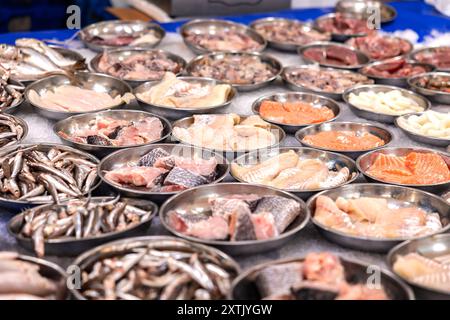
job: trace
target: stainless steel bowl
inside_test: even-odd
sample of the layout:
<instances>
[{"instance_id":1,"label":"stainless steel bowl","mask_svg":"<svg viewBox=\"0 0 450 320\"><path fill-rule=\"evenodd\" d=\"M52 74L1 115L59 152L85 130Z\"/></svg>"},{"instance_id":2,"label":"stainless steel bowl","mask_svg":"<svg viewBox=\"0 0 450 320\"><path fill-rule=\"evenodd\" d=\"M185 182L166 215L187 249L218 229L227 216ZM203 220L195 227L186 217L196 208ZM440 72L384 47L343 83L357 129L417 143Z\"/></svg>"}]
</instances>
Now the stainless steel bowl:
<instances>
[{"instance_id":1,"label":"stainless steel bowl","mask_svg":"<svg viewBox=\"0 0 450 320\"><path fill-rule=\"evenodd\" d=\"M380 113L363 109L356 106L350 103L349 98L351 93L357 95L362 92L371 91L378 93L379 92L388 92L394 90L400 91L406 97L412 99L417 102L419 106L423 107L423 112L431 108L431 103L427 99L416 93L405 89L393 86L381 85L359 85L348 89L343 94L343 99L350 108L350 109L356 116L379 122L386 123L395 123L395 118L399 115L392 115Z\"/></svg>"},{"instance_id":2,"label":"stainless steel bowl","mask_svg":"<svg viewBox=\"0 0 450 320\"><path fill-rule=\"evenodd\" d=\"M54 133L66 144L70 145L79 149L87 151L101 158L115 151L122 149L139 146L147 145L164 141L170 136L172 130L170 122L163 117L143 111L133 110L109 110L105 111L78 115L67 118L56 123L53 128ZM77 130L83 129L87 129L91 121L96 119L97 117L104 118L109 118L117 120L138 121L147 117L155 117L159 119L164 127L160 138L150 142L142 144L121 146L113 146L95 145L77 142L67 138L65 136L73 137Z\"/></svg>"},{"instance_id":3,"label":"stainless steel bowl","mask_svg":"<svg viewBox=\"0 0 450 320\"><path fill-rule=\"evenodd\" d=\"M221 183L216 185L202 186L185 191L178 194L166 201L161 208L159 217L165 228L173 234L187 240L213 246L231 255L244 255L268 252L282 246L294 237L299 231L305 227L309 219L305 204L302 200L291 194L280 190L268 187L262 186L238 183ZM168 213L174 210L181 210L187 207L194 211L200 212L209 210L209 206L207 200L210 196L217 197L235 194L247 194L257 194L261 196L274 195L297 201L301 207L300 215L295 219L283 233L273 239L263 240L236 241L218 240L207 240L189 236L177 231L171 226L167 220Z\"/></svg>"},{"instance_id":4,"label":"stainless steel bowl","mask_svg":"<svg viewBox=\"0 0 450 320\"><path fill-rule=\"evenodd\" d=\"M136 54L152 52L158 52L165 55L168 59L173 61L177 63L180 67L180 71L177 75L181 74L185 68L187 62L181 57L168 51L155 49L133 48L124 48L114 49L106 51L108 55L122 61ZM89 64L89 69L94 72L99 73L104 73L99 67L99 63L101 59L104 52L102 52L97 54L94 58L92 58ZM138 86L146 82L155 79L131 79L123 78L122 80L127 82L133 88Z\"/></svg>"},{"instance_id":5,"label":"stainless steel bowl","mask_svg":"<svg viewBox=\"0 0 450 320\"><path fill-rule=\"evenodd\" d=\"M409 138L413 140L424 144L431 145L444 148L450 145L450 139L440 138L428 136L414 132L404 127L400 124L400 120L404 120L406 121L409 117L414 116L420 116L424 114L424 112L420 112L418 113L412 113L401 116L396 118L395 122L396 126L406 134Z\"/></svg>"},{"instance_id":6,"label":"stainless steel bowl","mask_svg":"<svg viewBox=\"0 0 450 320\"><path fill-rule=\"evenodd\" d=\"M198 156L204 159L208 159L212 157L216 158L218 164L217 169L217 177L212 183L217 183L223 180L229 172L229 165L223 157L216 153L204 149L178 144L152 144L154 145L143 146L129 149L125 149L117 151L104 158L100 163L98 167L98 173L103 182L110 186L114 189L128 197L149 199L157 203L161 203L178 192L154 192L142 187L122 186L105 178L105 172L115 169L125 167L129 164L135 163L144 155L156 148L160 148L174 155L188 157Z\"/></svg>"},{"instance_id":7,"label":"stainless steel bowl","mask_svg":"<svg viewBox=\"0 0 450 320\"><path fill-rule=\"evenodd\" d=\"M152 212L151 216L147 220L143 221L132 227L119 231L112 232L96 236L92 236L80 239L72 237L63 237L55 239L46 239L44 243L45 245L45 255L68 256L74 256L79 254L104 243L119 239L145 235L158 211L157 205L148 200L141 199L121 198L122 201L126 201L127 203ZM25 216L29 210L27 210L13 217L8 223L7 227L10 234L14 236L18 244L28 250L34 250L34 244L32 239L23 236L20 232L25 222ZM60 205L48 204L33 208L32 210L38 212L48 209L52 207L59 208L67 206L67 202ZM92 197L90 203L98 203L112 199L112 197Z\"/></svg>"},{"instance_id":8,"label":"stainless steel bowl","mask_svg":"<svg viewBox=\"0 0 450 320\"><path fill-rule=\"evenodd\" d=\"M344 42L353 37L356 37L365 36L369 33L365 32L364 33L350 34L348 34L332 33L332 39L335 41L340 42ZM338 14L336 13L331 13L320 16L314 21L314 27L319 30L325 32L327 32L321 28L320 29L319 22L322 20L327 20L333 18ZM348 17L360 19L364 19L353 13L339 13L342 14Z\"/></svg>"},{"instance_id":9,"label":"stainless steel bowl","mask_svg":"<svg viewBox=\"0 0 450 320\"><path fill-rule=\"evenodd\" d=\"M363 155L358 158L356 163L359 171L363 174L368 181L370 181L393 185L410 187L420 189L428 192L435 193L439 193L444 191L449 190L450 184L450 180L446 182L433 184L402 184L385 181L379 179L374 177L367 173L368 168L369 169L380 153L382 154L400 156L405 156L411 152L428 153L435 153L441 156L449 167L450 165L450 154L448 153L435 150L431 149L422 148L406 147L391 147L370 152Z\"/></svg>"},{"instance_id":10,"label":"stainless steel bowl","mask_svg":"<svg viewBox=\"0 0 450 320\"><path fill-rule=\"evenodd\" d=\"M85 46L94 51L99 52L103 52L104 50L117 48L122 46L111 46L95 44L89 41L90 37L106 35L132 35L136 33L146 32L153 32L155 36L159 40L154 43L149 43L138 45L138 47L152 48L157 46L165 36L165 30L155 23L136 20L127 21L119 20L114 20L112 21L105 21L92 24L82 29L79 34L79 39L83 42ZM129 47L128 45L122 47Z\"/></svg>"},{"instance_id":11,"label":"stainless steel bowl","mask_svg":"<svg viewBox=\"0 0 450 320\"><path fill-rule=\"evenodd\" d=\"M400 37L390 36L382 36L382 38L389 39L394 39L400 41L406 42L408 44L409 48L406 52L403 52L399 55L393 57L387 58L382 58L374 59L369 56L371 55L368 55L372 62L373 61L378 61L386 59L390 59L401 56L404 57L408 56L411 51L413 50L414 46L409 40ZM350 39L346 41L345 44L353 47L357 49L358 49L357 46L351 44L352 40L353 39Z\"/></svg>"},{"instance_id":12,"label":"stainless steel bowl","mask_svg":"<svg viewBox=\"0 0 450 320\"><path fill-rule=\"evenodd\" d=\"M1 147L0 150L4 148L22 143L22 142L27 136L29 132L29 128L25 120L16 116L14 116L6 113L2 115L5 116L9 117L13 119L22 127L23 131L22 137L19 139L14 143L8 146Z\"/></svg>"},{"instance_id":13,"label":"stainless steel bowl","mask_svg":"<svg viewBox=\"0 0 450 320\"><path fill-rule=\"evenodd\" d=\"M450 105L450 92L448 93L441 91L424 88L417 85L417 81L421 78L439 76L445 76L450 78L450 72L432 72L428 73L417 75L407 79L408 84L412 90L426 97L430 100L436 103L441 104L445 104Z\"/></svg>"},{"instance_id":14,"label":"stainless steel bowl","mask_svg":"<svg viewBox=\"0 0 450 320\"><path fill-rule=\"evenodd\" d=\"M232 87L230 93L229 93L225 102L219 105L213 106L209 106L202 108L178 108L152 104L141 99L138 95L148 91L154 86L158 84L157 80L152 82L147 82L134 89L134 93L139 104L143 109L153 113L158 114L167 118L174 120L193 115L194 114L199 114L214 113L222 110L229 106L234 98L236 98L237 94L236 88ZM225 82L210 78L181 76L177 78L186 82L204 85L213 86L221 84L225 84Z\"/></svg>"},{"instance_id":15,"label":"stainless steel bowl","mask_svg":"<svg viewBox=\"0 0 450 320\"><path fill-rule=\"evenodd\" d=\"M420 62L422 62L421 61L417 59L417 55L420 53L426 52L433 51L438 48L450 48L450 46L430 46L426 47L418 49L415 50L410 53L409 58L415 61ZM436 71L450 72L450 68L440 68L436 66L435 66L437 70Z\"/></svg>"},{"instance_id":16,"label":"stainless steel bowl","mask_svg":"<svg viewBox=\"0 0 450 320\"><path fill-rule=\"evenodd\" d=\"M90 270L97 261L104 258L126 254L137 248L145 248L159 250L176 251L212 255L220 266L230 272L232 279L241 272L239 265L230 257L224 253L214 248L180 239L174 237L162 236L149 236L145 237L138 237L119 240L102 245L92 249L82 254L75 259L73 264L78 266L82 272ZM70 292L75 299L82 300L87 300L81 293L80 289L70 288Z\"/></svg>"},{"instance_id":17,"label":"stainless steel bowl","mask_svg":"<svg viewBox=\"0 0 450 320\"><path fill-rule=\"evenodd\" d=\"M396 19L397 15L397 10L392 6L386 3L379 1L352 0L351 0L340 0L336 6L336 11L355 15L361 18L367 19L369 16L375 12L373 10L385 11L387 15L383 16L381 13L381 23L386 23L391 22ZM373 9L369 11L369 9Z\"/></svg>"},{"instance_id":18,"label":"stainless steel bowl","mask_svg":"<svg viewBox=\"0 0 450 320\"><path fill-rule=\"evenodd\" d=\"M35 91L40 95L47 91L52 90L56 87L64 85L71 85L80 86L72 83L70 79L63 75L55 75L37 81L28 86L24 94L26 99L35 109L37 113L46 118L54 120L61 120L71 116L77 115L85 113L90 113L110 109L117 108L126 104L123 100L117 105L101 109L92 109L92 111L80 112L70 112L58 111L46 108L43 106L33 103L29 96L31 90ZM124 82L116 78L103 74L79 72L75 76L82 84L82 88L92 90L94 91L107 93L113 97L126 94L131 92L131 88Z\"/></svg>"},{"instance_id":19,"label":"stainless steel bowl","mask_svg":"<svg viewBox=\"0 0 450 320\"><path fill-rule=\"evenodd\" d=\"M285 147L281 148L277 148L270 150L264 150L243 155L235 159L231 164L232 168L234 165L247 166L251 166L256 165L263 161L267 160L282 153L288 152L290 150L295 151L301 159L318 159L325 162L329 169L332 170L340 169L344 167L348 168L350 172L350 177L344 184L331 188L322 188L310 190L299 190L295 189L283 190L294 194L304 200L306 200L315 194L322 191L337 188L340 186L352 183L358 178L359 174L354 160L340 154L303 147ZM247 182L240 179L233 174L233 170L230 171L233 178L240 182Z\"/></svg>"},{"instance_id":20,"label":"stainless steel bowl","mask_svg":"<svg viewBox=\"0 0 450 320\"><path fill-rule=\"evenodd\" d=\"M262 299L255 282L257 276L260 271L270 266L294 262L304 262L305 256L300 257L276 260L254 266L240 274L234 281L231 289L229 298L233 300L260 300ZM380 268L381 284L390 299L395 300L414 300L415 298L413 291L396 276L387 270ZM355 282L363 284L370 282L370 275L372 275L367 271L373 269L374 266L361 260L351 259L341 256L339 256L340 261L344 268L346 280L354 284Z\"/></svg>"},{"instance_id":21,"label":"stainless steel bowl","mask_svg":"<svg viewBox=\"0 0 450 320\"><path fill-rule=\"evenodd\" d=\"M430 237L414 240L404 242L393 248L389 253L387 259L387 263L391 270L393 270L393 266L398 256L402 256L411 253L418 253L426 257L432 257L450 252L450 234L438 234ZM412 287L418 299L443 300L450 300L450 292L433 289L417 284L406 279L397 274L400 277Z\"/></svg>"},{"instance_id":22,"label":"stainless steel bowl","mask_svg":"<svg viewBox=\"0 0 450 320\"><path fill-rule=\"evenodd\" d=\"M271 77L264 81L258 83L246 84L234 84L229 82L225 79L216 79L219 80L224 81L232 85L239 91L251 91L259 89L264 87L268 85L276 79L282 70L282 64L278 60L271 56L264 54L254 52L250 53L246 52L240 52L232 51L228 52L219 52L202 55L196 57L189 62L186 67L186 73L191 76L195 65L202 64L205 59L224 59L224 57L228 55L239 56L245 56L243 55L258 57L262 62L267 64L275 69L275 74ZM245 65L241 67L245 70Z\"/></svg>"},{"instance_id":23,"label":"stainless steel bowl","mask_svg":"<svg viewBox=\"0 0 450 320\"><path fill-rule=\"evenodd\" d=\"M319 32L321 31L315 29L312 25L302 22L298 20L289 19L276 17L270 17L266 18L263 18L255 20L249 26L256 31L257 26L262 25L270 25L276 23L281 23L285 22L298 24L298 28L300 28L307 32L311 30L315 30ZM269 47L279 50L284 51L290 51L294 52L303 44L298 44L290 42L282 42L265 38ZM324 33L329 38L323 40L331 40L331 34ZM261 36L265 36L261 34Z\"/></svg>"},{"instance_id":24,"label":"stainless steel bowl","mask_svg":"<svg viewBox=\"0 0 450 320\"><path fill-rule=\"evenodd\" d=\"M350 71L341 69L327 68L319 67L316 65L301 65L299 66L292 66L284 67L281 76L284 82L288 88L294 91L311 92L336 100L342 100L342 95L344 91L340 92L331 92L311 89L311 88L297 84L288 78L291 73L301 71L305 69L310 69L312 68L322 70L331 70L343 73L344 74L355 74L355 72ZM373 83L373 80L366 78L369 83Z\"/></svg>"},{"instance_id":25,"label":"stainless steel bowl","mask_svg":"<svg viewBox=\"0 0 450 320\"><path fill-rule=\"evenodd\" d=\"M290 92L286 93L277 93L271 94L258 98L252 105L252 111L257 114L266 121L277 125L283 129L287 133L294 133L300 129L305 127L311 125L311 123L307 124L303 124L295 125L287 124L275 121L262 117L259 111L261 105L263 101L267 100L272 101L276 101L281 103L292 102L301 102L310 104L314 106L321 107L326 107L334 113L334 117L332 119L321 122L322 123L330 122L335 120L339 117L340 113L340 108L338 103L331 99L318 95L309 93L295 92Z\"/></svg>"},{"instance_id":26,"label":"stainless steel bowl","mask_svg":"<svg viewBox=\"0 0 450 320\"><path fill-rule=\"evenodd\" d=\"M416 189L392 185L366 183L348 185L335 189L322 192L309 199L307 203L307 207L310 213L312 222L321 234L328 240L341 246L366 252L375 252L384 253L403 241L411 239L403 237L399 238L380 238L359 236L351 235L327 226L322 225L314 219L316 204L316 200L318 196L327 196L334 200L340 197L350 199L354 199L362 197L368 197L383 198L387 199L388 204L394 207L401 207L413 205L418 207L429 213L434 212L438 213L443 224L443 228L434 234L447 232L450 228L450 206L441 198L435 195Z\"/></svg>"},{"instance_id":27,"label":"stainless steel bowl","mask_svg":"<svg viewBox=\"0 0 450 320\"><path fill-rule=\"evenodd\" d=\"M300 130L296 132L295 137L301 144L307 147L327 151L343 154L353 159L357 158L361 155L367 152L380 149L386 147L392 142L393 136L392 132L386 128L368 123L344 122L331 122L318 125L313 125ZM302 140L308 135L312 135L329 131L349 131L361 133L366 132L374 135L383 140L385 144L381 146L365 150L354 150L348 151L338 150L316 146L305 142Z\"/></svg>"},{"instance_id":28,"label":"stainless steel bowl","mask_svg":"<svg viewBox=\"0 0 450 320\"><path fill-rule=\"evenodd\" d=\"M370 62L370 58L366 54L359 50L345 44L333 42L313 42L313 43L303 46L298 49L298 54L301 56L302 60L309 64L318 64L321 66L347 70L356 70L361 68L366 65ZM313 48L322 48L324 49L328 47L341 47L353 52L356 54L358 60L358 64L354 65L341 65L329 63L320 62L307 58L304 53L307 50Z\"/></svg>"},{"instance_id":29,"label":"stainless steel bowl","mask_svg":"<svg viewBox=\"0 0 450 320\"><path fill-rule=\"evenodd\" d=\"M267 44L266 40L258 33L246 25L226 20L212 19L195 19L183 24L180 28L180 33L186 46L196 54L202 54L218 50L211 50L194 43L187 38L190 33L198 35L201 34L214 34L221 31L235 31L244 34L249 37L261 46L257 49L251 51L260 52L264 50Z\"/></svg>"}]
</instances>

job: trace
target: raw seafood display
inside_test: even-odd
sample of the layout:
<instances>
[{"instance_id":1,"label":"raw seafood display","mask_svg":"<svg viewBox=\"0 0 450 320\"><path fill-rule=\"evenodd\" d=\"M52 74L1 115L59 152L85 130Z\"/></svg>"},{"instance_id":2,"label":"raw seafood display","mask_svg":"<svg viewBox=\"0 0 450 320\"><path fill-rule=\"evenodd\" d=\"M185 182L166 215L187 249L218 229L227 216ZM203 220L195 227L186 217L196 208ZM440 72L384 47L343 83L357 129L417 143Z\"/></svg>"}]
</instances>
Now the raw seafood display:
<instances>
[{"instance_id":1,"label":"raw seafood display","mask_svg":"<svg viewBox=\"0 0 450 320\"><path fill-rule=\"evenodd\" d=\"M441 196L446 200L446 201L450 203L450 191L448 192L447 192Z\"/></svg>"},{"instance_id":2,"label":"raw seafood display","mask_svg":"<svg viewBox=\"0 0 450 320\"><path fill-rule=\"evenodd\" d=\"M348 198L339 197L335 200L323 195L319 195L316 200L315 205L314 220L324 226L343 233L354 236L373 238L410 238L429 235L437 232L443 228L439 214L435 212L428 212L416 206L404 206L390 205L386 198L365 197L353 198Z\"/></svg>"},{"instance_id":3,"label":"raw seafood display","mask_svg":"<svg viewBox=\"0 0 450 320\"><path fill-rule=\"evenodd\" d=\"M17 84L12 84L9 82L10 76L11 71L5 69L0 65L0 112L2 112L9 108L9 107L18 105L22 101L23 91L26 88Z\"/></svg>"},{"instance_id":4,"label":"raw seafood display","mask_svg":"<svg viewBox=\"0 0 450 320\"><path fill-rule=\"evenodd\" d=\"M419 87L435 91L439 91L445 93L450 93L450 74L440 75L433 75L429 74L431 75L426 75L416 78L413 80L413 84Z\"/></svg>"},{"instance_id":5,"label":"raw seafood display","mask_svg":"<svg viewBox=\"0 0 450 320\"><path fill-rule=\"evenodd\" d=\"M253 165L240 165L233 162L231 168L232 175L243 182L261 184L281 189L299 191L322 189L335 187L343 184L351 178L350 171L346 166L336 171L328 168L327 163L319 159L311 158L303 158L297 154L294 150L290 150Z\"/></svg>"},{"instance_id":6,"label":"raw seafood display","mask_svg":"<svg viewBox=\"0 0 450 320\"><path fill-rule=\"evenodd\" d=\"M184 34L185 40L196 46L200 47L209 51L244 51L252 52L261 50L263 45L242 31L234 29L222 29L224 30L215 29L210 32L196 32L198 31L187 32Z\"/></svg>"},{"instance_id":7,"label":"raw seafood display","mask_svg":"<svg viewBox=\"0 0 450 320\"><path fill-rule=\"evenodd\" d=\"M450 139L450 112L442 113L431 110L429 110L419 115L412 115L404 117L399 117L397 121L398 125L403 128L414 133L430 137L445 139Z\"/></svg>"},{"instance_id":8,"label":"raw seafood display","mask_svg":"<svg viewBox=\"0 0 450 320\"><path fill-rule=\"evenodd\" d=\"M368 28L368 24L366 19L362 19L339 13L336 13L336 15L332 17L319 18L316 22L317 27L322 30L328 32L335 34L351 35L358 34L367 34L374 31Z\"/></svg>"},{"instance_id":9,"label":"raw seafood display","mask_svg":"<svg viewBox=\"0 0 450 320\"><path fill-rule=\"evenodd\" d=\"M314 134L305 136L301 141L310 145L331 150L342 151L369 150L385 145L385 141L377 136L365 131L360 132L356 131L346 131L324 131Z\"/></svg>"},{"instance_id":10,"label":"raw seafood display","mask_svg":"<svg viewBox=\"0 0 450 320\"><path fill-rule=\"evenodd\" d=\"M133 34L124 33L126 34L109 34L89 35L85 35L84 40L91 43L98 45L115 47L132 46L152 46L160 40L160 36L153 30L147 30L149 29L138 32L134 32Z\"/></svg>"},{"instance_id":11,"label":"raw seafood display","mask_svg":"<svg viewBox=\"0 0 450 320\"><path fill-rule=\"evenodd\" d=\"M160 119L156 117L150 116L145 117L136 121L114 119L108 117L98 116L90 121L86 127L79 127L70 134L60 131L57 133L62 137L73 142L80 143L103 146L129 146L143 144L152 142L161 138L163 131L163 125Z\"/></svg>"},{"instance_id":12,"label":"raw seafood display","mask_svg":"<svg viewBox=\"0 0 450 320\"><path fill-rule=\"evenodd\" d=\"M437 47L435 48L431 48L414 54L414 59L420 62L425 63L431 64L440 69L450 69L450 47Z\"/></svg>"},{"instance_id":13,"label":"raw seafood display","mask_svg":"<svg viewBox=\"0 0 450 320\"><path fill-rule=\"evenodd\" d=\"M431 152L411 152L404 156L398 156L379 153L374 161L367 171L368 174L380 180L391 183L405 184L422 185L444 183L450 181L450 170L447 163L439 154Z\"/></svg>"},{"instance_id":14,"label":"raw seafood display","mask_svg":"<svg viewBox=\"0 0 450 320\"><path fill-rule=\"evenodd\" d=\"M60 292L64 284L63 281L58 282L43 275L42 271L42 267L38 264L23 260L20 257L17 253L13 252L0 251L0 263L1 267L0 272L0 300L37 300L60 299Z\"/></svg>"},{"instance_id":15,"label":"raw seafood display","mask_svg":"<svg viewBox=\"0 0 450 320\"><path fill-rule=\"evenodd\" d=\"M283 233L296 218L300 214L301 208L299 203L295 200L276 195L264 196L260 196L256 194L231 194L222 196L212 196L208 198L209 210L206 208L200 212L193 210L182 208L168 212L167 217L167 223L176 231L185 235L205 240L217 240L240 241L263 240L274 238Z\"/></svg>"},{"instance_id":16,"label":"raw seafood display","mask_svg":"<svg viewBox=\"0 0 450 320\"><path fill-rule=\"evenodd\" d=\"M38 145L22 145L7 152L3 152L0 161L2 165L0 172L0 197L4 199L16 200L32 202L54 202L58 203L62 200L81 196L90 192L97 181L97 168L98 160L96 161L84 154L68 147L51 146L48 148Z\"/></svg>"},{"instance_id":17,"label":"raw seafood display","mask_svg":"<svg viewBox=\"0 0 450 320\"><path fill-rule=\"evenodd\" d=\"M271 130L271 125L255 115L243 118L235 114L211 114L209 115L194 115L192 124L187 127L180 127L175 125L173 129L173 136L185 143L210 149L228 151L240 151L264 148L274 145L277 141L276 135Z\"/></svg>"},{"instance_id":18,"label":"raw seafood display","mask_svg":"<svg viewBox=\"0 0 450 320\"><path fill-rule=\"evenodd\" d=\"M321 47L312 47L307 49L303 51L303 57L318 63L320 64L336 66L345 66L349 67L353 66L357 66L361 64L359 60L358 55L354 51L349 48L346 48L342 46L332 45Z\"/></svg>"},{"instance_id":19,"label":"raw seafood display","mask_svg":"<svg viewBox=\"0 0 450 320\"><path fill-rule=\"evenodd\" d=\"M217 160L213 157L206 160L198 157L190 158L172 155L168 152L160 148L155 148L143 156L135 163L129 162L126 166L106 172L105 177L108 181L126 187L132 187L151 192L172 192L179 191L205 184L211 183L215 179L216 175Z\"/></svg>"},{"instance_id":20,"label":"raw seafood display","mask_svg":"<svg viewBox=\"0 0 450 320\"><path fill-rule=\"evenodd\" d=\"M174 239L173 244L166 247L156 245L142 246L135 247L126 252L117 253L96 260L90 268L83 270L82 277L81 294L84 298L92 300L202 300L225 299L231 286L232 281L236 275L236 270L228 261L208 250L191 249L186 245L182 246ZM166 240L164 244L170 241Z\"/></svg>"},{"instance_id":21,"label":"raw seafood display","mask_svg":"<svg viewBox=\"0 0 450 320\"><path fill-rule=\"evenodd\" d=\"M165 53L157 50L150 50L148 51L139 51L124 58L118 57L112 53L105 51L102 55L98 63L98 67L99 71L125 80L160 80L166 72L171 72L177 74L182 71L183 67L179 62L172 59Z\"/></svg>"},{"instance_id":22,"label":"raw seafood display","mask_svg":"<svg viewBox=\"0 0 450 320\"><path fill-rule=\"evenodd\" d=\"M141 93L137 93L138 98L150 104L175 108L198 109L221 105L226 102L231 91L231 86L227 84L219 84L211 85L186 81L176 78L175 74L167 72L161 82L151 87L148 91Z\"/></svg>"},{"instance_id":23,"label":"raw seafood display","mask_svg":"<svg viewBox=\"0 0 450 320\"><path fill-rule=\"evenodd\" d=\"M0 114L0 148L8 146L17 143L23 139L24 135L24 131L25 129L21 123L15 117L5 114Z\"/></svg>"},{"instance_id":24,"label":"raw seafood display","mask_svg":"<svg viewBox=\"0 0 450 320\"><path fill-rule=\"evenodd\" d=\"M335 116L332 110L325 106L307 103L302 101L292 102L281 102L268 100L264 100L259 107L259 114L267 120L285 124L294 125L312 124L319 123L330 120L335 117Z\"/></svg>"},{"instance_id":25,"label":"raw seafood display","mask_svg":"<svg viewBox=\"0 0 450 320\"><path fill-rule=\"evenodd\" d=\"M316 66L311 66L311 67L295 69L285 74L287 80L299 86L304 87L310 90L332 93L342 93L346 90L356 85L371 84L374 82L365 76L357 73L335 69L320 68Z\"/></svg>"},{"instance_id":26,"label":"raw seafood display","mask_svg":"<svg viewBox=\"0 0 450 320\"><path fill-rule=\"evenodd\" d=\"M267 81L275 76L278 72L270 64L263 62L259 56L242 54L225 54L222 56L206 56L193 65L190 74L193 76L208 77L220 80L232 84L238 85L255 84Z\"/></svg>"},{"instance_id":27,"label":"raw seafood display","mask_svg":"<svg viewBox=\"0 0 450 320\"><path fill-rule=\"evenodd\" d=\"M377 60L381 60L403 55L406 54L412 50L412 45L408 41L401 38L391 37L385 36L375 33L368 36L362 37L356 37L350 39L345 43L361 51L367 55L372 59Z\"/></svg>"},{"instance_id":28,"label":"raw seafood display","mask_svg":"<svg viewBox=\"0 0 450 320\"><path fill-rule=\"evenodd\" d=\"M424 111L424 108L418 104L415 100L406 96L399 90L392 90L384 92L381 91L377 92L370 90L366 91L363 91L357 94L353 93L350 93L348 99L351 104L361 109L383 114L400 116L409 113Z\"/></svg>"},{"instance_id":29,"label":"raw seafood display","mask_svg":"<svg viewBox=\"0 0 450 320\"><path fill-rule=\"evenodd\" d=\"M428 257L419 253L411 253L404 255L398 255L394 264L393 269L396 273L414 284L431 289L443 291L450 294L450 255L448 252L432 257Z\"/></svg>"},{"instance_id":30,"label":"raw seafood display","mask_svg":"<svg viewBox=\"0 0 450 320\"><path fill-rule=\"evenodd\" d=\"M94 198L80 199L73 199L68 201L63 204L55 204L29 209L23 213L23 221L17 233L22 237L32 239L34 246L34 250L37 256L41 257L45 255L45 242L49 240L70 240L87 239L101 236L130 229L138 225L143 222L148 221L154 213L152 210L145 209L138 206L127 203L127 199L120 199L119 196L113 199L99 199Z\"/></svg>"},{"instance_id":31,"label":"raw seafood display","mask_svg":"<svg viewBox=\"0 0 450 320\"><path fill-rule=\"evenodd\" d=\"M258 272L254 281L258 289L261 298L268 300L388 300L389 298L383 287L378 288L370 287L365 283L351 283L347 282L345 269L338 257L328 252L313 252L306 255L303 261L299 260L295 261L275 264L267 266Z\"/></svg>"},{"instance_id":32,"label":"raw seafood display","mask_svg":"<svg viewBox=\"0 0 450 320\"><path fill-rule=\"evenodd\" d=\"M387 78L405 78L413 76L418 74L425 73L431 70L425 66L411 63L404 59L392 58L394 59L388 59L374 65L370 65L363 68L362 71L365 74L372 77Z\"/></svg>"}]
</instances>

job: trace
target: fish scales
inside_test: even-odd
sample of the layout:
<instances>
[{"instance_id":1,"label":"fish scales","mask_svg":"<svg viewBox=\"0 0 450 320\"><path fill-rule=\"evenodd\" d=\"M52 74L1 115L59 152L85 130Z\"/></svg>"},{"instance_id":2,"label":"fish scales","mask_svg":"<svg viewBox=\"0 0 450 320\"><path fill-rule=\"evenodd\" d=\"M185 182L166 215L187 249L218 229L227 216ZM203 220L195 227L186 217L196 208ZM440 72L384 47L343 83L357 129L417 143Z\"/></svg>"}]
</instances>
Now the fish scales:
<instances>
[{"instance_id":1,"label":"fish scales","mask_svg":"<svg viewBox=\"0 0 450 320\"><path fill-rule=\"evenodd\" d=\"M278 196L264 196L258 203L254 212L254 213L269 212L273 215L275 220L275 224L279 233L282 233L295 219L299 215L301 210L300 205L297 201Z\"/></svg>"}]
</instances>

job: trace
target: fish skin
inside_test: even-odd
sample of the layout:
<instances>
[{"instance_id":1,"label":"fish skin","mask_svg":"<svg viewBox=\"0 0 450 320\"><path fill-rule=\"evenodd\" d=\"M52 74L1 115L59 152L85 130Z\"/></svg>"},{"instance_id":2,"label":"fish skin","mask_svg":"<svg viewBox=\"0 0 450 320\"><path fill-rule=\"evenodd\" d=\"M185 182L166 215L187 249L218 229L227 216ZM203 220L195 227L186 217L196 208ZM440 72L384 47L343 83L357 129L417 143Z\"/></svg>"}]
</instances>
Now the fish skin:
<instances>
[{"instance_id":1,"label":"fish skin","mask_svg":"<svg viewBox=\"0 0 450 320\"><path fill-rule=\"evenodd\" d=\"M208 180L202 176L194 173L188 170L183 169L178 167L174 167L167 175L164 181L164 185L178 185L182 186L186 188L190 188L209 183Z\"/></svg>"},{"instance_id":2,"label":"fish skin","mask_svg":"<svg viewBox=\"0 0 450 320\"><path fill-rule=\"evenodd\" d=\"M290 293L291 287L301 283L304 279L303 274L303 266L301 262L293 262L289 263L286 263L269 266L261 270L256 276L255 283L262 297L266 297L270 296Z\"/></svg>"},{"instance_id":3,"label":"fish skin","mask_svg":"<svg viewBox=\"0 0 450 320\"><path fill-rule=\"evenodd\" d=\"M155 148L143 156L139 159L138 166L145 166L149 167L153 166L157 159L164 157L169 157L170 153L161 148Z\"/></svg>"},{"instance_id":4,"label":"fish skin","mask_svg":"<svg viewBox=\"0 0 450 320\"><path fill-rule=\"evenodd\" d=\"M287 227L291 224L300 213L301 209L300 204L295 200L282 197L278 196L264 196L259 202L253 214L257 214L265 212L269 212L273 215L276 227L279 234L285 231Z\"/></svg>"},{"instance_id":5,"label":"fish skin","mask_svg":"<svg viewBox=\"0 0 450 320\"><path fill-rule=\"evenodd\" d=\"M229 225L230 241L243 241L256 240L255 228L251 218L252 213L247 205L241 201L242 205L237 206L234 210L230 215L229 221Z\"/></svg>"}]
</instances>

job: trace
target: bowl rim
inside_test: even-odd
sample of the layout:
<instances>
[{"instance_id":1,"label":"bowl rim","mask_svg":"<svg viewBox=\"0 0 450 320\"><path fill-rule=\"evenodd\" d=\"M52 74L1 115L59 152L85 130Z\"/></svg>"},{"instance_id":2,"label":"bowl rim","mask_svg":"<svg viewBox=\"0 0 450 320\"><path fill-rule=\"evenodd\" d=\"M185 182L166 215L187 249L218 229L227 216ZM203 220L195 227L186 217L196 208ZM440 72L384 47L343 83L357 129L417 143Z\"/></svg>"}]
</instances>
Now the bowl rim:
<instances>
[{"instance_id":1,"label":"bowl rim","mask_svg":"<svg viewBox=\"0 0 450 320\"><path fill-rule=\"evenodd\" d=\"M407 78L407 82L410 87L421 92L425 92L428 95L442 96L446 96L450 97L450 92L444 92L442 91L425 88L418 86L414 81L420 78L438 76L446 76L450 78L450 68L449 71L433 71L416 75ZM450 45L449 48L450 50Z\"/></svg>"},{"instance_id":2,"label":"bowl rim","mask_svg":"<svg viewBox=\"0 0 450 320\"><path fill-rule=\"evenodd\" d=\"M395 121L395 125L400 129L407 133L408 134L417 136L425 138L431 140L429 141L444 142L448 142L449 146L450 144L450 137L448 138L443 138L433 137L422 134L415 132L412 131L404 127L400 124L400 119L404 119L406 122L406 118L414 115L419 116L424 114L428 112L429 111L433 111L439 113L441 113L440 112L433 110L428 110L426 111L410 113L409 113L396 117Z\"/></svg>"},{"instance_id":3,"label":"bowl rim","mask_svg":"<svg viewBox=\"0 0 450 320\"><path fill-rule=\"evenodd\" d=\"M375 75L368 73L366 69L371 67L389 63L394 62L398 60L405 60L406 63L417 66L423 66L424 68L429 70L423 73L416 74L418 75L422 75L426 73L434 72L436 69L436 67L430 64L416 61L408 59L405 55L398 56L382 60L371 61L364 66L359 68L358 72L363 75L370 78L377 80L402 80L407 81L412 75L400 77L384 77Z\"/></svg>"}]
</instances>

